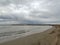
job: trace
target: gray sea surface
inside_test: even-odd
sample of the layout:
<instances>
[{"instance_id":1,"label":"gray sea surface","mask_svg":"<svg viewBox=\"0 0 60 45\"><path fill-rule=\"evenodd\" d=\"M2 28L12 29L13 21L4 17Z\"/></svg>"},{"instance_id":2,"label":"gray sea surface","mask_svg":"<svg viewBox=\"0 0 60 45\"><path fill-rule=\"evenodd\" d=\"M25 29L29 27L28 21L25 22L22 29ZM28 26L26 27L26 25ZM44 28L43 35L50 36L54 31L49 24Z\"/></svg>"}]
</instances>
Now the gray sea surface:
<instances>
[{"instance_id":1,"label":"gray sea surface","mask_svg":"<svg viewBox=\"0 0 60 45\"><path fill-rule=\"evenodd\" d=\"M47 30L48 29L52 28L52 26L31 26L25 25L27 26L0 26L0 43L4 42L18 38L30 35L35 33L39 33Z\"/></svg>"}]
</instances>

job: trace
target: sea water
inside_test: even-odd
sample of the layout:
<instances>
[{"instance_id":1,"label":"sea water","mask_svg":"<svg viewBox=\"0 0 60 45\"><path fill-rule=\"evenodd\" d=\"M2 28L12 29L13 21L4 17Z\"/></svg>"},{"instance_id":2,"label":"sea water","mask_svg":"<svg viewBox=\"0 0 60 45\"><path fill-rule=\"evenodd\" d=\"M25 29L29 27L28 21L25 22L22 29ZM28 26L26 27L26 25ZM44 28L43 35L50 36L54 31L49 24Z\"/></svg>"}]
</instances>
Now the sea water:
<instances>
[{"instance_id":1,"label":"sea water","mask_svg":"<svg viewBox=\"0 0 60 45\"><path fill-rule=\"evenodd\" d=\"M39 33L51 28L53 27L51 26L0 26L0 43L4 42L18 38L30 35L35 33Z\"/></svg>"}]
</instances>

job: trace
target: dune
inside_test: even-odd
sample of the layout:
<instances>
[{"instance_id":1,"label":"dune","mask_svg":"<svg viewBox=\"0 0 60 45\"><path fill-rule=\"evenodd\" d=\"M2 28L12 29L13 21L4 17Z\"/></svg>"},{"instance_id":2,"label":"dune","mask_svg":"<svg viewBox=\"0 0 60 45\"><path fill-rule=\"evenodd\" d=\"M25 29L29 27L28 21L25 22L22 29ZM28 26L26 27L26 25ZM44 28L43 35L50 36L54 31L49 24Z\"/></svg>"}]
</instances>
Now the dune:
<instances>
[{"instance_id":1,"label":"dune","mask_svg":"<svg viewBox=\"0 0 60 45\"><path fill-rule=\"evenodd\" d=\"M0 45L60 45L60 25L54 25L52 28L40 33L33 34L25 37L20 38L6 42L2 43L0 43Z\"/></svg>"}]
</instances>

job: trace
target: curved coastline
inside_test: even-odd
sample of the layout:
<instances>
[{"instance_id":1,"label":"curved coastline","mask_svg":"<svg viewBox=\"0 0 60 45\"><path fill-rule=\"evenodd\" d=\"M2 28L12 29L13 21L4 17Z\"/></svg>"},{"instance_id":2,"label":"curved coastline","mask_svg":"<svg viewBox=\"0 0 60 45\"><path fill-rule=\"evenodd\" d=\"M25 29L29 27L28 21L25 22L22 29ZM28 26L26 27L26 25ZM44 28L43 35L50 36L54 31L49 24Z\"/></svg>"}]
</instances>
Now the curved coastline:
<instances>
[{"instance_id":1,"label":"curved coastline","mask_svg":"<svg viewBox=\"0 0 60 45\"><path fill-rule=\"evenodd\" d=\"M43 32L30 35L26 36L27 37L18 38L14 40L9 41L4 43L1 43L0 45L40 45L40 43L42 43L41 45L45 45L44 44L42 44L47 42L43 42L46 40L44 38L49 37L50 39L50 36L52 41L52 38L56 39L55 38L55 36L54 32L53 31L57 30L59 28L60 30L59 26L53 26L53 27ZM44 41L42 42L43 38L44 39ZM52 36L53 36L54 36L53 38ZM52 35L52 33L53 33L53 34ZM47 40L48 40L48 39L47 38ZM55 41L55 42L56 42L57 41ZM51 43L51 45L52 45L52 44Z\"/></svg>"}]
</instances>

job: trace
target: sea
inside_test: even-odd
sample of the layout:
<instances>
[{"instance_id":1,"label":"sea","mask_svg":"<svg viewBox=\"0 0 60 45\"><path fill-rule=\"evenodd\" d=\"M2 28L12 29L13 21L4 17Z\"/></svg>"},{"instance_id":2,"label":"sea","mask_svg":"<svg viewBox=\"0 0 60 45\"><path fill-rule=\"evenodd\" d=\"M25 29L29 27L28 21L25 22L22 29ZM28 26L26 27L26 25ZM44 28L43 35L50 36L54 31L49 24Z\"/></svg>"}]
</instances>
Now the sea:
<instances>
[{"instance_id":1,"label":"sea","mask_svg":"<svg viewBox=\"0 0 60 45\"><path fill-rule=\"evenodd\" d=\"M20 25L18 26L19 25L15 26L7 25L6 26L4 25L0 25L0 43L1 43L12 40L19 38L25 37L26 36L31 35L35 33L39 33L47 30L51 28L53 27L51 26L33 26L29 25L31 26L27 25L23 25L25 26Z\"/></svg>"}]
</instances>

